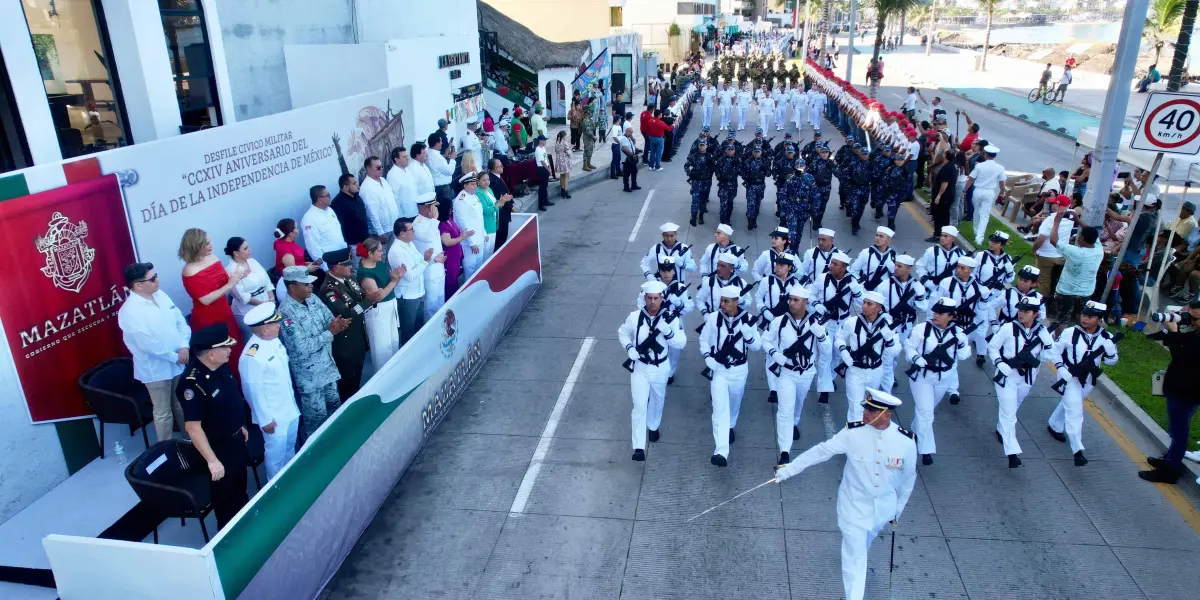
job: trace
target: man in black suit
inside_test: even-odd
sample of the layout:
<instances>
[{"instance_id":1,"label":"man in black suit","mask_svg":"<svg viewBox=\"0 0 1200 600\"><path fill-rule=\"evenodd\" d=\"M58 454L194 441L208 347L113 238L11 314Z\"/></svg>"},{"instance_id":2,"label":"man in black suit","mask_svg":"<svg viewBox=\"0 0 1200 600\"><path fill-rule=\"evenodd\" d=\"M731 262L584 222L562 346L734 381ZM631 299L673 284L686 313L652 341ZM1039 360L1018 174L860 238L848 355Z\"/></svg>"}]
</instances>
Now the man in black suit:
<instances>
[{"instance_id":1,"label":"man in black suit","mask_svg":"<svg viewBox=\"0 0 1200 600\"><path fill-rule=\"evenodd\" d=\"M504 195L511 193L503 179L504 165L500 159L492 158L489 163L490 182L489 186L494 196L498 199ZM495 246L496 251L505 242L508 236L510 222L515 201L510 201L505 203L499 208Z\"/></svg>"},{"instance_id":2,"label":"man in black suit","mask_svg":"<svg viewBox=\"0 0 1200 600\"><path fill-rule=\"evenodd\" d=\"M368 218L364 202L359 195L359 184L353 175L347 173L340 176L338 181L340 190L339 194L332 200L331 207L338 219L344 239L347 245L354 246L369 237Z\"/></svg>"}]
</instances>

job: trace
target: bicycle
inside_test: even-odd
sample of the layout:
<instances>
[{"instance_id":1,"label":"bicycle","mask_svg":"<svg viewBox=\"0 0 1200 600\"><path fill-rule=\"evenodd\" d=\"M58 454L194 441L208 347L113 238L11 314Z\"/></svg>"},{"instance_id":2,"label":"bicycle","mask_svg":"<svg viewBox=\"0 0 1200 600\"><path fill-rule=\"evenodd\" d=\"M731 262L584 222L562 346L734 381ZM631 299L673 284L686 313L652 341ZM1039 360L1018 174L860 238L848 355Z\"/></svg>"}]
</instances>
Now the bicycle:
<instances>
[{"instance_id":1,"label":"bicycle","mask_svg":"<svg viewBox=\"0 0 1200 600\"><path fill-rule=\"evenodd\" d=\"M1046 101L1048 98L1052 98L1053 88L1048 85L1040 86L1031 90L1027 96L1028 102L1032 104L1042 100L1046 105L1050 104L1053 100Z\"/></svg>"}]
</instances>

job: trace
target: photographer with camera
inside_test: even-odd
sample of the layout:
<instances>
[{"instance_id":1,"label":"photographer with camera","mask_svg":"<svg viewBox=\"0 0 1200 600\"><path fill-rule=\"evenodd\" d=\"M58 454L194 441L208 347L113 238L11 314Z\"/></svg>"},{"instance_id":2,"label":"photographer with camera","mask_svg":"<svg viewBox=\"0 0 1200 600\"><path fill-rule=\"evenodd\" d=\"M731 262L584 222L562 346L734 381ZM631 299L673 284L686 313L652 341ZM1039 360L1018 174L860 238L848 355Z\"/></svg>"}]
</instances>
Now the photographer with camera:
<instances>
[{"instance_id":1,"label":"photographer with camera","mask_svg":"<svg viewBox=\"0 0 1200 600\"><path fill-rule=\"evenodd\" d=\"M1194 300L1184 309L1171 313L1155 313L1152 319L1163 323L1163 330L1148 337L1162 343L1170 351L1171 361L1167 367L1163 383L1163 391L1166 401L1170 444L1164 456L1146 458L1153 470L1139 472L1138 476L1147 481L1159 483L1175 483L1185 471L1182 464L1189 437L1191 419L1200 407L1200 392L1194 384L1195 378L1189 375L1188 370L1195 367L1200 356L1200 330L1193 325L1200 319L1200 300ZM1186 327L1186 331L1181 331L1180 327Z\"/></svg>"}]
</instances>

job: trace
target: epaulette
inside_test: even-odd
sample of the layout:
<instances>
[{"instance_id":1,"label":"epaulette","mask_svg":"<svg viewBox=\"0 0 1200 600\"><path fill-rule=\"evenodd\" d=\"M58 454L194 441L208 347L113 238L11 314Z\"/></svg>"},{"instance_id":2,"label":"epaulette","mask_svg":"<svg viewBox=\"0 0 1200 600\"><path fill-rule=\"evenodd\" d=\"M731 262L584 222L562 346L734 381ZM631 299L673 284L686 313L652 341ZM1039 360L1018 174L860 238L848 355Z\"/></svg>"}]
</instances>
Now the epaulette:
<instances>
[{"instance_id":1,"label":"epaulette","mask_svg":"<svg viewBox=\"0 0 1200 600\"><path fill-rule=\"evenodd\" d=\"M184 379L189 380L196 380L195 376L197 371L195 367L194 367L188 371L184 378Z\"/></svg>"},{"instance_id":2,"label":"epaulette","mask_svg":"<svg viewBox=\"0 0 1200 600\"><path fill-rule=\"evenodd\" d=\"M847 423L847 429L851 429L861 427L865 424L863 421L852 421Z\"/></svg>"},{"instance_id":3,"label":"epaulette","mask_svg":"<svg viewBox=\"0 0 1200 600\"><path fill-rule=\"evenodd\" d=\"M916 434L911 431L898 426L897 429L900 433L907 437L911 439L916 440Z\"/></svg>"},{"instance_id":4,"label":"epaulette","mask_svg":"<svg viewBox=\"0 0 1200 600\"><path fill-rule=\"evenodd\" d=\"M245 352L245 355L251 357L255 356L259 347L260 346L256 343L250 346Z\"/></svg>"}]
</instances>

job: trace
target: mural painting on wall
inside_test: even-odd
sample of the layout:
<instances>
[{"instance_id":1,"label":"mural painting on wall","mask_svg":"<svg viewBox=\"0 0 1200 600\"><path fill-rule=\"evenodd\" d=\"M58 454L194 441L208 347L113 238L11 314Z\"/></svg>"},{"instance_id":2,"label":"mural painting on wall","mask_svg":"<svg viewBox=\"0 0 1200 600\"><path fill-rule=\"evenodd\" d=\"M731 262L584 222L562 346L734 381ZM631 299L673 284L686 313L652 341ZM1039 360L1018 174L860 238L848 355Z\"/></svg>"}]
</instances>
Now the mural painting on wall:
<instances>
[{"instance_id":1,"label":"mural painting on wall","mask_svg":"<svg viewBox=\"0 0 1200 600\"><path fill-rule=\"evenodd\" d=\"M349 136L348 155L364 158L370 156L388 156L393 148L405 145L405 131L403 123L403 110L393 112L389 101L386 109L382 110L375 106L364 107L358 113L354 129ZM342 152L339 137L335 132L331 139L337 152L340 166L343 174L351 172ZM363 170L361 167L356 175L360 181L363 176Z\"/></svg>"}]
</instances>

